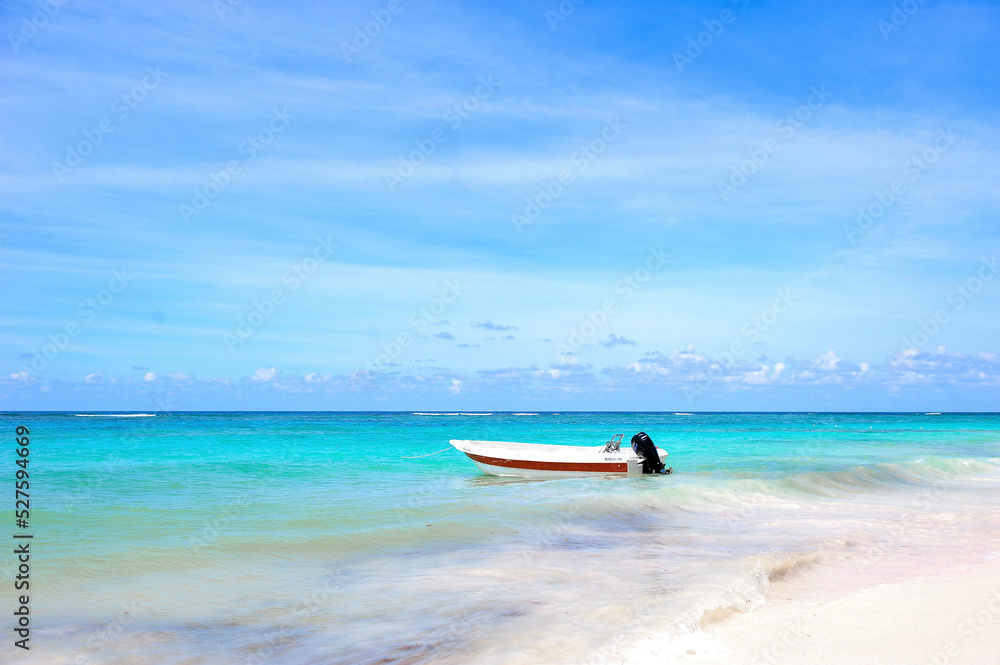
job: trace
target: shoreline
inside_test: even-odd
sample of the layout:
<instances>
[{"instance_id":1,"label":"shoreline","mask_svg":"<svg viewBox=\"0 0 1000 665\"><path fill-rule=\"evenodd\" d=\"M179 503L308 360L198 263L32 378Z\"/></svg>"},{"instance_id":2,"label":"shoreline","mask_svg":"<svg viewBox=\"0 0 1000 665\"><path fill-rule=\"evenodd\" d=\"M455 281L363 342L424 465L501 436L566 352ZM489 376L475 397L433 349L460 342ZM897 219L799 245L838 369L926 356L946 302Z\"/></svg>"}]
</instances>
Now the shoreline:
<instances>
[{"instance_id":1,"label":"shoreline","mask_svg":"<svg viewBox=\"0 0 1000 665\"><path fill-rule=\"evenodd\" d=\"M1000 659L1000 559L992 558L957 571L880 583L838 594L829 585L817 595L816 591L848 571L840 565L821 573L819 580L807 574L798 579L774 582L765 603L751 613L733 615L703 628L700 650L692 645L678 654L678 662L718 665L808 665L826 663L841 665L867 665L873 663L902 663L918 665L995 665Z\"/></svg>"}]
</instances>

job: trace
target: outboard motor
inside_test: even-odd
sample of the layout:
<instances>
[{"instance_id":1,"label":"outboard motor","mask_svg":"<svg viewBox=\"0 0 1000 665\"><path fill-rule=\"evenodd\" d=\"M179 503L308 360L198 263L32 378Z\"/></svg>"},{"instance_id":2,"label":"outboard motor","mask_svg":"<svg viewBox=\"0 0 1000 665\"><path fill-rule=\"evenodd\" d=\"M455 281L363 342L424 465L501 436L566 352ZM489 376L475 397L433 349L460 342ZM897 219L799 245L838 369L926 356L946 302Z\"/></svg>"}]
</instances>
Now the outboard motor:
<instances>
[{"instance_id":1,"label":"outboard motor","mask_svg":"<svg viewBox=\"0 0 1000 665\"><path fill-rule=\"evenodd\" d=\"M658 473L662 473L665 465L660 459L656 447L649 436L644 432L640 432L631 438L631 446L638 456L643 458L643 474Z\"/></svg>"}]
</instances>

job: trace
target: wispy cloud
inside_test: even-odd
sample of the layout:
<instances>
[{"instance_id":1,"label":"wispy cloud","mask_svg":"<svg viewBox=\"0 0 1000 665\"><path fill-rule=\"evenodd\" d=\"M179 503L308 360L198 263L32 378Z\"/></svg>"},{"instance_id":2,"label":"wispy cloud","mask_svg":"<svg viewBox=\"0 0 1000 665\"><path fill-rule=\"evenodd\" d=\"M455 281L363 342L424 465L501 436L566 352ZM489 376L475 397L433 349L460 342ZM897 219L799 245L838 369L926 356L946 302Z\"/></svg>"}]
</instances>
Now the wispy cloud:
<instances>
[{"instance_id":1,"label":"wispy cloud","mask_svg":"<svg viewBox=\"0 0 1000 665\"><path fill-rule=\"evenodd\" d=\"M634 346L638 343L634 340L629 339L623 336L619 336L611 333L606 340L602 340L599 342L602 347L612 347L622 345L629 345Z\"/></svg>"},{"instance_id":2,"label":"wispy cloud","mask_svg":"<svg viewBox=\"0 0 1000 665\"><path fill-rule=\"evenodd\" d=\"M505 331L516 330L518 326L510 325L505 325L497 324L488 320L487 321L477 322L473 322L472 325L490 331Z\"/></svg>"}]
</instances>

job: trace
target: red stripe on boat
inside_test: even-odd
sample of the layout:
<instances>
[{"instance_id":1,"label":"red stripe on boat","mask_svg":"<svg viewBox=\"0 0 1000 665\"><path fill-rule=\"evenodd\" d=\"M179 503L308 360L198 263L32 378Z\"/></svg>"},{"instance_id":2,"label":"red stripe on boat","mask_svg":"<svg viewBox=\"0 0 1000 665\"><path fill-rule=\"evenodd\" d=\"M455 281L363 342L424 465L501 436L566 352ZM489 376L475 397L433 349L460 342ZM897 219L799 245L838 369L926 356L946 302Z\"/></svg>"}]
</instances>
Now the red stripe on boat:
<instances>
[{"instance_id":1,"label":"red stripe on boat","mask_svg":"<svg viewBox=\"0 0 1000 665\"><path fill-rule=\"evenodd\" d=\"M502 467L537 470L568 471L611 472L627 472L627 464L610 462L598 463L554 462L548 462L524 460L515 460L489 457L469 453L465 453L469 458L482 463Z\"/></svg>"}]
</instances>

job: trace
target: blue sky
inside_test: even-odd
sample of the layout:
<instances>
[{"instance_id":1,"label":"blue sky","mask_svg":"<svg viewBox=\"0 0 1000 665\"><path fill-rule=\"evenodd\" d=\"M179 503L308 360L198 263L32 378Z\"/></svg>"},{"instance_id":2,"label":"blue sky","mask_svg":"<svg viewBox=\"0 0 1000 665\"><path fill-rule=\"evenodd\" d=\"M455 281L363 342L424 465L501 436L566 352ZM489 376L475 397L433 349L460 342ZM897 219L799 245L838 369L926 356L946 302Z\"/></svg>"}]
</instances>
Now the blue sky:
<instances>
[{"instance_id":1,"label":"blue sky","mask_svg":"<svg viewBox=\"0 0 1000 665\"><path fill-rule=\"evenodd\" d=\"M628 3L252 2L92 3L5 4L0 137L0 278L2 282L0 409L248 409L997 410L1000 403L998 81L1000 6L988 2Z\"/></svg>"}]
</instances>

